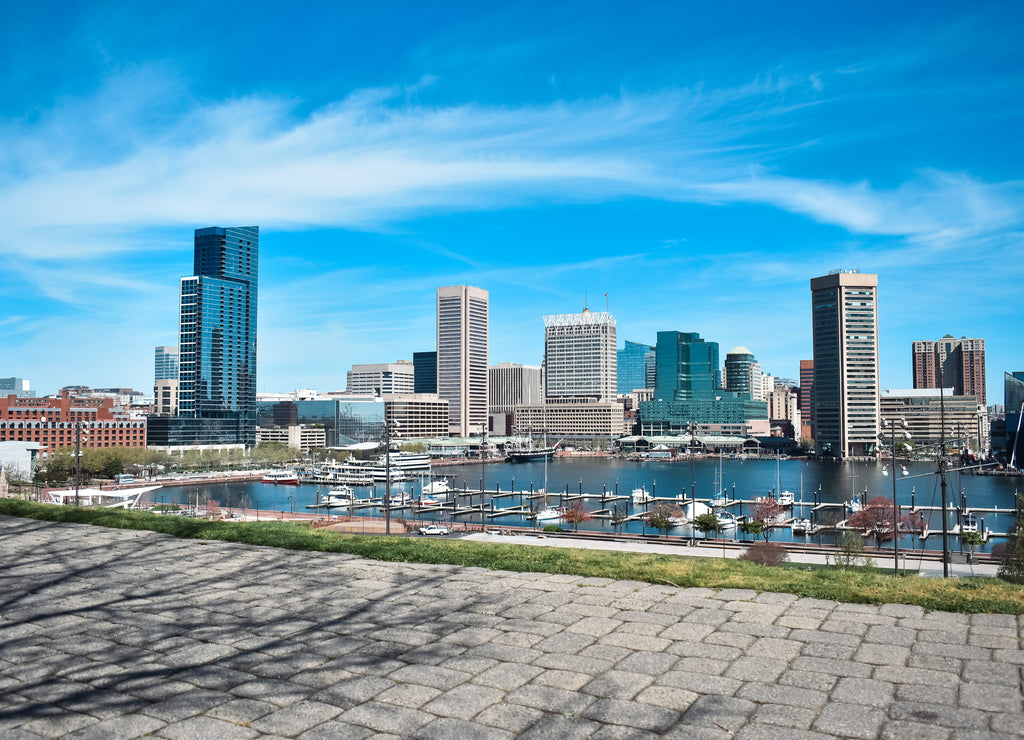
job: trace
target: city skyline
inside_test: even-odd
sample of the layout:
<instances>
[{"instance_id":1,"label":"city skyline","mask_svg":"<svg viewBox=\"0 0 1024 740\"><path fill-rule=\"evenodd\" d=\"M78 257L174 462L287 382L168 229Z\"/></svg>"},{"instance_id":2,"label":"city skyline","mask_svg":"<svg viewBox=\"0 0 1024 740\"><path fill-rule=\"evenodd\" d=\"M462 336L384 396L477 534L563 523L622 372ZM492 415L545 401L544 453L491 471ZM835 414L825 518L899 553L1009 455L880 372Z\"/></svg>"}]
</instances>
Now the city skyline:
<instances>
[{"instance_id":1,"label":"city skyline","mask_svg":"<svg viewBox=\"0 0 1024 740\"><path fill-rule=\"evenodd\" d=\"M434 348L436 287L474 285L490 293L490 363L541 364L545 315L608 310L618 321L618 339L653 345L659 331L695 332L727 349L747 346L768 374L797 378L799 361L812 358L809 279L840 267L879 275L879 354L882 388L912 388L912 342L950 335L985 338L989 404L1002 403L1002 373L1024 367L1019 336L1024 218L1018 97L1024 71L1016 37L1024 12L1016 3L829 6L799 2L782 7L652 3L625 15L617 4L594 4L358 8L308 6L301 22L275 4L183 4L160 8L97 2L52 9L21 4L0 6L0 200L4 314L0 318L1 373L28 379L41 395L67 385L152 387L153 347L177 343L176 293L198 228L227 223L261 225L260 344L257 391L342 388L351 365L394 362ZM195 33L230 22L230 39Z\"/></svg>"}]
</instances>

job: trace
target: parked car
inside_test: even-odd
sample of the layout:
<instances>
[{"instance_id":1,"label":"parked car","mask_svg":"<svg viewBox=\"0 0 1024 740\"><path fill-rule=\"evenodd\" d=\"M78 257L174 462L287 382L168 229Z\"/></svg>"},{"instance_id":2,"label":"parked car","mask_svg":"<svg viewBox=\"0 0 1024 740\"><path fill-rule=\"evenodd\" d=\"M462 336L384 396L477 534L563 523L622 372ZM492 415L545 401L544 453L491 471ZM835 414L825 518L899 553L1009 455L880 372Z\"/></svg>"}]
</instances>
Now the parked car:
<instances>
[{"instance_id":1,"label":"parked car","mask_svg":"<svg viewBox=\"0 0 1024 740\"><path fill-rule=\"evenodd\" d=\"M446 535L450 533L450 529L436 524L433 524L425 526L419 528L419 535Z\"/></svg>"}]
</instances>

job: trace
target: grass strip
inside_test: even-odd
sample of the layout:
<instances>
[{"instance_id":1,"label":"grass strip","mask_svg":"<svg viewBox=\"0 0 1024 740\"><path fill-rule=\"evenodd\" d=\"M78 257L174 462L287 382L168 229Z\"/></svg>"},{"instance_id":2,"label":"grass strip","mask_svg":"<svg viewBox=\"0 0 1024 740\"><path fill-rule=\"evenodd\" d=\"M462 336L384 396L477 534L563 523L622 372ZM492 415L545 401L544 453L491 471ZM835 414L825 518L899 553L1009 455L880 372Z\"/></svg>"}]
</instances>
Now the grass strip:
<instances>
[{"instance_id":1,"label":"grass strip","mask_svg":"<svg viewBox=\"0 0 1024 740\"><path fill-rule=\"evenodd\" d=\"M187 539L216 540L305 551L342 552L376 560L453 565L519 572L538 572L637 581L685 587L753 589L851 603L876 604L891 603L917 605L927 609L967 613L1024 614L1024 588L993 578L982 577L945 580L910 576L897 577L869 568L774 568L731 559L528 546L443 539L345 534L322 529L313 531L306 522L238 522L210 521L116 509L88 509L41 504L11 499L0 499L0 514L49 521L78 523L124 529L147 530Z\"/></svg>"}]
</instances>

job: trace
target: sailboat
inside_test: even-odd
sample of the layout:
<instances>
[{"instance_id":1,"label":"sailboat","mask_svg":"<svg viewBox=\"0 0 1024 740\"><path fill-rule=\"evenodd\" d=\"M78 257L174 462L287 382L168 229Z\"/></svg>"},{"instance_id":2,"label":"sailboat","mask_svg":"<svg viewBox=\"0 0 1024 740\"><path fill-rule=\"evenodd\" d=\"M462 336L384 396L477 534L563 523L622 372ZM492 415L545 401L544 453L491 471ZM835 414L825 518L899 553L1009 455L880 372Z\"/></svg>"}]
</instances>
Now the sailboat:
<instances>
[{"instance_id":1,"label":"sailboat","mask_svg":"<svg viewBox=\"0 0 1024 740\"><path fill-rule=\"evenodd\" d=\"M554 521L562 518L564 513L561 509L547 505L547 487L548 483L547 468L548 457L544 457L544 483L543 488L538 492L543 494L544 498L544 506L535 513L533 518L537 521Z\"/></svg>"},{"instance_id":2,"label":"sailboat","mask_svg":"<svg viewBox=\"0 0 1024 740\"><path fill-rule=\"evenodd\" d=\"M789 507L793 505L795 499L793 492L781 489L781 480L780 457L777 451L777 474L776 491L778 492L776 498L779 505L783 507Z\"/></svg>"}]
</instances>

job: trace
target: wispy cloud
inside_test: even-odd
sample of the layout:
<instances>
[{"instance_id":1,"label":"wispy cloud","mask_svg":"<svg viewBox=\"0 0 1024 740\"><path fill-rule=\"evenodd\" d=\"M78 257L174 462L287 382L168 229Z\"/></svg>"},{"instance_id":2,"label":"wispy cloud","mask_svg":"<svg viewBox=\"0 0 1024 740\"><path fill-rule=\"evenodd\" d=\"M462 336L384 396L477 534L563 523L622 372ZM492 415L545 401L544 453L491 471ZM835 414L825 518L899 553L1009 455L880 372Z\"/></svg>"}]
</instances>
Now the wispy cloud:
<instances>
[{"instance_id":1,"label":"wispy cloud","mask_svg":"<svg viewBox=\"0 0 1024 740\"><path fill-rule=\"evenodd\" d=\"M0 182L1 252L35 258L78 257L131 248L132 228L214 222L257 222L280 229L300 229L315 225L378 228L426 210L454 211L513 206L541 196L584 201L635 196L694 202L766 204L856 233L903 236L938 244L1021 223L1022 197L1019 183L985 183L968 174L924 170L896 188L879 189L861 178L846 183L788 176L747 136L765 126L784 127L791 110L816 101L792 99L797 81L769 74L736 89L689 89L518 107L468 104L432 107L412 103L408 91L431 83L427 79L409 87L364 89L300 118L294 101L255 96L209 105L192 104L179 118L149 115L145 103L156 95L153 86L177 90L173 84L136 71L107 85L94 99L70 102L33 127L7 125L2 159L9 175ZM71 127L71 118L92 121L83 131ZM128 93L149 85L142 102Z\"/></svg>"}]
</instances>

